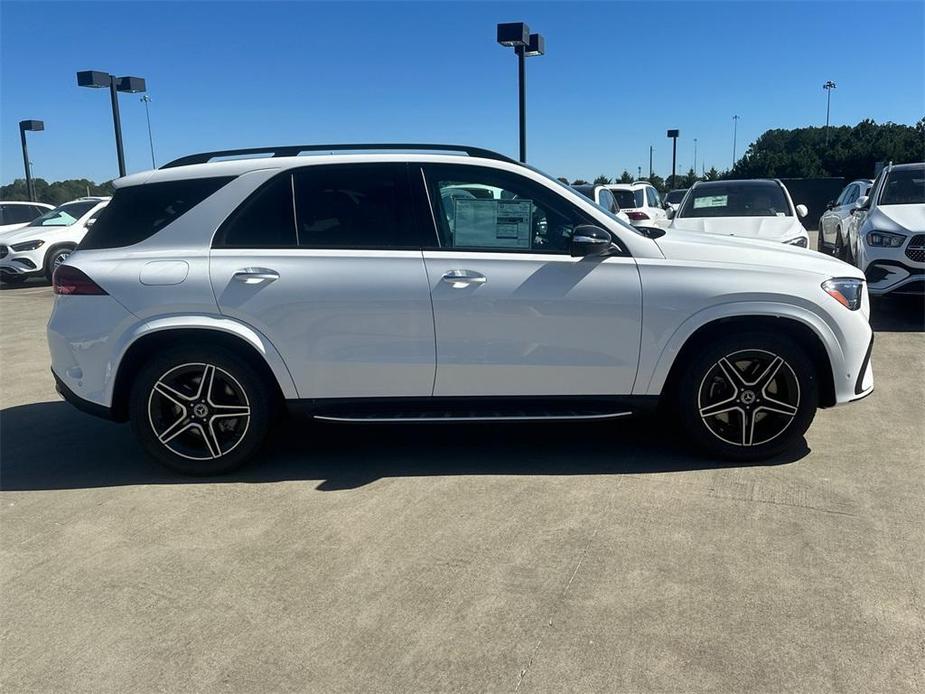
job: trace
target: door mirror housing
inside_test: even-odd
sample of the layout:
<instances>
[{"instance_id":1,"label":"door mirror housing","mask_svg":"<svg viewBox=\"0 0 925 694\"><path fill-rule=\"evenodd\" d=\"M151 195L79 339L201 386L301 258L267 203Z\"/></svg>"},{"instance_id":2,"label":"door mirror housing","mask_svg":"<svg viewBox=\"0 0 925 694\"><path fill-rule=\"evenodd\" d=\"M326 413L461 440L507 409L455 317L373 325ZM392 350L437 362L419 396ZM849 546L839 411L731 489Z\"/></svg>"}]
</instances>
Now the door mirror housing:
<instances>
[{"instance_id":1,"label":"door mirror housing","mask_svg":"<svg viewBox=\"0 0 925 694\"><path fill-rule=\"evenodd\" d=\"M805 218L808 213L808 208L803 204L799 204L795 207L797 215L801 218Z\"/></svg>"},{"instance_id":2,"label":"door mirror housing","mask_svg":"<svg viewBox=\"0 0 925 694\"><path fill-rule=\"evenodd\" d=\"M85 227L88 228L95 224L96 222L96 218L91 218L85 223Z\"/></svg>"},{"instance_id":3,"label":"door mirror housing","mask_svg":"<svg viewBox=\"0 0 925 694\"><path fill-rule=\"evenodd\" d=\"M674 218L676 214L676 211L674 207L670 206L669 205L666 209L666 216L669 220Z\"/></svg>"},{"instance_id":4,"label":"door mirror housing","mask_svg":"<svg viewBox=\"0 0 925 694\"><path fill-rule=\"evenodd\" d=\"M571 257L582 257L592 255L604 255L609 251L612 245L612 238L609 232L597 226L591 225L579 225L574 230L571 242Z\"/></svg>"},{"instance_id":5,"label":"door mirror housing","mask_svg":"<svg viewBox=\"0 0 925 694\"><path fill-rule=\"evenodd\" d=\"M869 209L869 202L870 200L868 196L860 196L854 204L853 208L851 209L851 213L853 214L860 211Z\"/></svg>"}]
</instances>

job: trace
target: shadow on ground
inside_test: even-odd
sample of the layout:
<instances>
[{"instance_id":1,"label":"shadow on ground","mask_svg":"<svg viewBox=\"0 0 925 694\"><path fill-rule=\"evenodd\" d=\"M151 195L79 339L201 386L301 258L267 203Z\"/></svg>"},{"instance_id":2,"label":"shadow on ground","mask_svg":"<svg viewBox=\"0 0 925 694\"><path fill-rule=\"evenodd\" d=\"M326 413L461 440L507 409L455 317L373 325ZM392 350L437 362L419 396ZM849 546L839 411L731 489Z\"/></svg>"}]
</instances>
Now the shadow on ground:
<instances>
[{"instance_id":1,"label":"shadow on ground","mask_svg":"<svg viewBox=\"0 0 925 694\"><path fill-rule=\"evenodd\" d=\"M619 422L523 424L404 424L380 425L323 424L302 420L281 423L272 434L269 443L255 461L238 473L212 478L208 482L238 482L257 483L290 480L318 481L317 490L330 491L356 488L387 477L462 475L566 475L639 474L716 468L724 464L691 455L674 437L658 427L654 417ZM0 410L0 487L3 491L84 488L142 484L198 483L203 480L177 475L146 458L127 427L82 414L64 402L45 402ZM808 453L805 442L795 450L766 464L777 465L796 461Z\"/></svg>"},{"instance_id":2,"label":"shadow on ground","mask_svg":"<svg viewBox=\"0 0 925 694\"><path fill-rule=\"evenodd\" d=\"M870 321L871 325L876 332L925 332L925 298L914 296L881 297L871 298L871 312Z\"/></svg>"},{"instance_id":3,"label":"shadow on ground","mask_svg":"<svg viewBox=\"0 0 925 694\"><path fill-rule=\"evenodd\" d=\"M29 278L22 282L15 283L11 283L7 281L0 281L0 291L14 290L18 289L31 288L48 287L52 284L44 277L38 277L34 278Z\"/></svg>"}]
</instances>

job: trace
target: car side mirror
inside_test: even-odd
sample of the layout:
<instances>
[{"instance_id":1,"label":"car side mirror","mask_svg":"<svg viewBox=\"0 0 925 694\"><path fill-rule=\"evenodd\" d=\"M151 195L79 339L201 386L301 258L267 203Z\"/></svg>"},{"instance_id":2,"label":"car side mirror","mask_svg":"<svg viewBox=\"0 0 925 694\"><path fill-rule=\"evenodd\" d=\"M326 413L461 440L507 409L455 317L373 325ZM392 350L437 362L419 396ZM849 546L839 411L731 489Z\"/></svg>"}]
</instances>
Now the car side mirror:
<instances>
[{"instance_id":1,"label":"car side mirror","mask_svg":"<svg viewBox=\"0 0 925 694\"><path fill-rule=\"evenodd\" d=\"M835 201L829 200L826 204L826 209L828 210L832 210L835 206Z\"/></svg>"},{"instance_id":2,"label":"car side mirror","mask_svg":"<svg viewBox=\"0 0 925 694\"><path fill-rule=\"evenodd\" d=\"M676 211L674 207L668 207L666 210L666 215L668 219L673 219L676 214Z\"/></svg>"},{"instance_id":3,"label":"car side mirror","mask_svg":"<svg viewBox=\"0 0 925 694\"><path fill-rule=\"evenodd\" d=\"M851 211L852 215L853 214L860 211L868 209L869 205L869 196L862 196L857 199Z\"/></svg>"},{"instance_id":4,"label":"car side mirror","mask_svg":"<svg viewBox=\"0 0 925 694\"><path fill-rule=\"evenodd\" d=\"M635 229L648 238L652 239L656 239L660 238L666 234L666 230L660 227L650 226L634 225Z\"/></svg>"},{"instance_id":5,"label":"car side mirror","mask_svg":"<svg viewBox=\"0 0 925 694\"><path fill-rule=\"evenodd\" d=\"M96 223L96 219L94 218L89 220L85 223L85 227L88 228L95 224Z\"/></svg>"},{"instance_id":6,"label":"car side mirror","mask_svg":"<svg viewBox=\"0 0 925 694\"><path fill-rule=\"evenodd\" d=\"M612 242L612 238L609 232L599 227L592 225L580 225L575 228L572 238L570 252L572 257L582 257L592 255L603 255L611 248Z\"/></svg>"},{"instance_id":7,"label":"car side mirror","mask_svg":"<svg viewBox=\"0 0 925 694\"><path fill-rule=\"evenodd\" d=\"M808 208L803 204L798 204L796 207L796 212L799 218L804 218L808 215Z\"/></svg>"}]
</instances>

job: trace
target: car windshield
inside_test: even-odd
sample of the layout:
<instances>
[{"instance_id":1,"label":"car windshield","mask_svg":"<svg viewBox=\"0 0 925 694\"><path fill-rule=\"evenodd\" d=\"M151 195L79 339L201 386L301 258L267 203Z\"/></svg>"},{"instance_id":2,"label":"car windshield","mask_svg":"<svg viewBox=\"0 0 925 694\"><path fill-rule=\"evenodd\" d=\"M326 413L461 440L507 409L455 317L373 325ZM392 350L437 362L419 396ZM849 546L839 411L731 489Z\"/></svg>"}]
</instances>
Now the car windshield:
<instances>
[{"instance_id":1,"label":"car windshield","mask_svg":"<svg viewBox=\"0 0 925 694\"><path fill-rule=\"evenodd\" d=\"M925 203L925 167L920 168L900 169L891 171L884 184L879 203L881 205L912 204L920 204Z\"/></svg>"},{"instance_id":2,"label":"car windshield","mask_svg":"<svg viewBox=\"0 0 925 694\"><path fill-rule=\"evenodd\" d=\"M31 227L39 227L68 226L72 225L76 222L100 202L96 200L89 201L81 201L66 203L33 220L29 225Z\"/></svg>"},{"instance_id":3,"label":"car windshield","mask_svg":"<svg viewBox=\"0 0 925 694\"><path fill-rule=\"evenodd\" d=\"M673 190L667 193L665 200L669 203L673 204L677 204L681 202L686 192L686 188L685 190Z\"/></svg>"},{"instance_id":4,"label":"car windshield","mask_svg":"<svg viewBox=\"0 0 925 694\"><path fill-rule=\"evenodd\" d=\"M711 183L696 187L688 197L678 216L683 217L780 217L793 216L781 185L771 181L730 181L721 183Z\"/></svg>"}]
</instances>

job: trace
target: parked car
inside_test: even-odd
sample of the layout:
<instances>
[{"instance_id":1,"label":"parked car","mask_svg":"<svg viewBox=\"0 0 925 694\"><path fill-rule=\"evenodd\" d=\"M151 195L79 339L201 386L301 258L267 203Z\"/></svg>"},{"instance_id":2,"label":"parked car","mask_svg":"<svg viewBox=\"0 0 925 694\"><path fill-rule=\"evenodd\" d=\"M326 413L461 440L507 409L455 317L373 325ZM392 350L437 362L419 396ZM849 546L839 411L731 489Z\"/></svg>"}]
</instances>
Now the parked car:
<instances>
[{"instance_id":1,"label":"parked car","mask_svg":"<svg viewBox=\"0 0 925 694\"><path fill-rule=\"evenodd\" d=\"M606 186L595 184L589 184L585 185L572 185L574 189L626 223L632 223L626 213L621 210L621 208L613 194Z\"/></svg>"},{"instance_id":2,"label":"parked car","mask_svg":"<svg viewBox=\"0 0 925 694\"><path fill-rule=\"evenodd\" d=\"M48 211L25 226L0 235L0 281L11 284L24 282L28 277L45 275L50 281L55 268L75 249L108 201L109 197L87 197L65 203Z\"/></svg>"},{"instance_id":3,"label":"parked car","mask_svg":"<svg viewBox=\"0 0 925 694\"><path fill-rule=\"evenodd\" d=\"M868 194L872 181L868 179L859 179L848 184L841 192L837 199L828 203L826 212L820 217L818 242L820 251L828 252L842 260L847 259L847 240L848 226L856 201L860 198Z\"/></svg>"},{"instance_id":4,"label":"parked car","mask_svg":"<svg viewBox=\"0 0 925 694\"><path fill-rule=\"evenodd\" d=\"M707 455L736 460L764 459L795 444L810 424L817 409L859 399L873 391L869 305L862 272L830 257L795 247L697 233L649 235L618 220L567 185L507 157L480 148L433 145L326 145L212 152L184 157L159 169L115 180L116 194L80 246L54 273L55 304L46 330L58 392L81 410L131 424L143 448L159 461L184 473L219 473L236 467L255 454L281 409L333 422L609 420L664 405L666 422L676 422ZM473 185L499 189L506 194L488 200L444 193ZM315 150L329 156L295 156Z\"/></svg>"},{"instance_id":5,"label":"parked car","mask_svg":"<svg viewBox=\"0 0 925 694\"><path fill-rule=\"evenodd\" d=\"M686 196L678 212L672 215L670 230L693 231L779 242L804 248L808 248L808 233L799 220L808 213L804 205L794 205L786 188L780 181L768 179L749 180L703 181L694 184Z\"/></svg>"},{"instance_id":6,"label":"parked car","mask_svg":"<svg viewBox=\"0 0 925 694\"><path fill-rule=\"evenodd\" d=\"M872 184L869 194L858 199L848 228L849 260L865 273L871 295L894 294L925 295L925 162L886 166Z\"/></svg>"},{"instance_id":7,"label":"parked car","mask_svg":"<svg viewBox=\"0 0 925 694\"><path fill-rule=\"evenodd\" d=\"M675 189L668 192L664 198L663 207L667 212L669 209L676 213L688 189Z\"/></svg>"},{"instance_id":8,"label":"parked car","mask_svg":"<svg viewBox=\"0 0 925 694\"><path fill-rule=\"evenodd\" d=\"M607 186L614 194L621 208L627 215L632 223L660 227L667 226L667 216L662 204L661 198L657 190L648 181L639 181L628 184L611 184ZM627 192L633 195L632 201L628 199Z\"/></svg>"},{"instance_id":9,"label":"parked car","mask_svg":"<svg viewBox=\"0 0 925 694\"><path fill-rule=\"evenodd\" d=\"M44 203L17 201L0 201L0 234L22 227L53 208L53 206Z\"/></svg>"}]
</instances>

